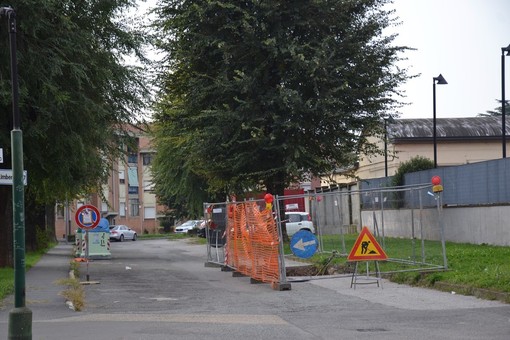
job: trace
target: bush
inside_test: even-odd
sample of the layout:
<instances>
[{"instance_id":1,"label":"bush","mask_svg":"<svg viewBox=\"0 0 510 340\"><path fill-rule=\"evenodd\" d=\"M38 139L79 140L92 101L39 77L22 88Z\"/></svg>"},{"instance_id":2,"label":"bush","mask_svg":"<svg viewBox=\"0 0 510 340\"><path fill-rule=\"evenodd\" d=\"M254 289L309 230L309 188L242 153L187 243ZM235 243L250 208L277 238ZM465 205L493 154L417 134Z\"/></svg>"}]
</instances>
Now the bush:
<instances>
[{"instance_id":1,"label":"bush","mask_svg":"<svg viewBox=\"0 0 510 340\"><path fill-rule=\"evenodd\" d=\"M392 186L396 186L396 187L405 185L405 174L429 169L434 168L434 164L432 160L421 156L417 156L412 158L408 161L401 163L395 174L392 179ZM402 208L404 205L404 191L396 191L393 198L394 202L393 207L396 208Z\"/></svg>"},{"instance_id":2,"label":"bush","mask_svg":"<svg viewBox=\"0 0 510 340\"><path fill-rule=\"evenodd\" d=\"M37 226L36 229L36 239L37 249L47 249L49 246L50 242L50 238L48 235L47 231Z\"/></svg>"},{"instance_id":3,"label":"bush","mask_svg":"<svg viewBox=\"0 0 510 340\"><path fill-rule=\"evenodd\" d=\"M434 164L432 160L421 156L417 156L412 158L408 161L401 163L397 171L393 177L392 184L394 186L401 186L405 185L405 174L434 168Z\"/></svg>"}]
</instances>

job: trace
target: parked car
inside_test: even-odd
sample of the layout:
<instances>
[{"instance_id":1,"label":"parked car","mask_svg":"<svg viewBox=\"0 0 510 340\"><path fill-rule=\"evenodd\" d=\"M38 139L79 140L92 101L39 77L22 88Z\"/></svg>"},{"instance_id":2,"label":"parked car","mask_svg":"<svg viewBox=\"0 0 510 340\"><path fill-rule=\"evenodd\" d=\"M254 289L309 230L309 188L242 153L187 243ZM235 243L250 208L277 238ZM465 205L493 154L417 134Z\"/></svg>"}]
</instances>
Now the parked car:
<instances>
[{"instance_id":1,"label":"parked car","mask_svg":"<svg viewBox=\"0 0 510 340\"><path fill-rule=\"evenodd\" d=\"M110 240L114 240L122 242L126 239L129 239L136 242L137 236L136 232L125 225L111 225L110 228Z\"/></svg>"},{"instance_id":2,"label":"parked car","mask_svg":"<svg viewBox=\"0 0 510 340\"><path fill-rule=\"evenodd\" d=\"M198 228L202 221L200 220L188 220L175 228L175 233L189 233L187 232L195 228Z\"/></svg>"},{"instance_id":3,"label":"parked car","mask_svg":"<svg viewBox=\"0 0 510 340\"><path fill-rule=\"evenodd\" d=\"M315 229L309 213L305 212L285 212L285 216L286 224L287 235L290 236L301 230L306 230L315 233Z\"/></svg>"}]
</instances>

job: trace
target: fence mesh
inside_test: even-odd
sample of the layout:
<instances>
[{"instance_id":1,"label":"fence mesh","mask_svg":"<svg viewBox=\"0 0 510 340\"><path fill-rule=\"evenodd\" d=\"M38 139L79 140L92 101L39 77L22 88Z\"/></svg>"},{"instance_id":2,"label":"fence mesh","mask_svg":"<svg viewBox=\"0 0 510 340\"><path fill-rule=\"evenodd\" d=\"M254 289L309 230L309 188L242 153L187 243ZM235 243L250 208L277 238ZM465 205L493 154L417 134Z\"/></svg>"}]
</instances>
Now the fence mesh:
<instances>
[{"instance_id":1,"label":"fence mesh","mask_svg":"<svg viewBox=\"0 0 510 340\"><path fill-rule=\"evenodd\" d=\"M227 265L248 276L258 281L269 283L275 283L279 281L279 264L278 260L279 252L279 241L277 228L271 209L260 209L257 202L243 202L241 203L231 203L227 205L227 222L226 261Z\"/></svg>"}]
</instances>

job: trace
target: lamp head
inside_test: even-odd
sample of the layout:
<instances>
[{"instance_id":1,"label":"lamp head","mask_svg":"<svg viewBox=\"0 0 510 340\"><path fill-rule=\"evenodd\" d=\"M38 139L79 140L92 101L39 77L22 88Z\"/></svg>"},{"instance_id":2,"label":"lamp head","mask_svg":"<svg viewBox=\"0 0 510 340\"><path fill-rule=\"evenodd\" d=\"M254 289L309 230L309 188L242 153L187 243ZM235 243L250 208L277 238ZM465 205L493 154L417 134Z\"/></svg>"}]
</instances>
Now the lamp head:
<instances>
[{"instance_id":1,"label":"lamp head","mask_svg":"<svg viewBox=\"0 0 510 340\"><path fill-rule=\"evenodd\" d=\"M507 47L503 47L501 48L502 52L503 55L506 50L506 53L507 51L506 56L510 56L510 43Z\"/></svg>"},{"instance_id":2,"label":"lamp head","mask_svg":"<svg viewBox=\"0 0 510 340\"><path fill-rule=\"evenodd\" d=\"M438 81L437 82L437 84L443 85L444 84L448 84L444 77L440 74L439 75L439 76L433 78L434 82Z\"/></svg>"}]
</instances>

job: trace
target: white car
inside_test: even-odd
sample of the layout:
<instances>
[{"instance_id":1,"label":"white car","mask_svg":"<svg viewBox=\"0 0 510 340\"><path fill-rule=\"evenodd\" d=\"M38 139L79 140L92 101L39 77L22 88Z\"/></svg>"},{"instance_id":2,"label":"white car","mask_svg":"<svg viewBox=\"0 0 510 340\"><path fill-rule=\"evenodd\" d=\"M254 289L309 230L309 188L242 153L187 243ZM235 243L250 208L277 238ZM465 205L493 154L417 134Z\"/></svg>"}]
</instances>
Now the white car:
<instances>
[{"instance_id":1,"label":"white car","mask_svg":"<svg viewBox=\"0 0 510 340\"><path fill-rule=\"evenodd\" d=\"M112 225L109 227L110 231L110 239L122 242L125 240L123 239L129 239L136 242L137 236L136 232L125 225Z\"/></svg>"},{"instance_id":2,"label":"white car","mask_svg":"<svg viewBox=\"0 0 510 340\"><path fill-rule=\"evenodd\" d=\"M187 233L191 230L199 227L202 221L200 220L189 220L178 226L175 229L175 233Z\"/></svg>"},{"instance_id":3,"label":"white car","mask_svg":"<svg viewBox=\"0 0 510 340\"><path fill-rule=\"evenodd\" d=\"M290 236L301 230L306 230L312 232L310 233L315 233L315 229L309 213L305 212L285 212L285 216L286 224L287 235Z\"/></svg>"}]
</instances>

